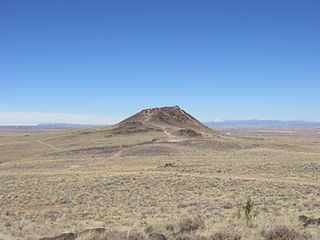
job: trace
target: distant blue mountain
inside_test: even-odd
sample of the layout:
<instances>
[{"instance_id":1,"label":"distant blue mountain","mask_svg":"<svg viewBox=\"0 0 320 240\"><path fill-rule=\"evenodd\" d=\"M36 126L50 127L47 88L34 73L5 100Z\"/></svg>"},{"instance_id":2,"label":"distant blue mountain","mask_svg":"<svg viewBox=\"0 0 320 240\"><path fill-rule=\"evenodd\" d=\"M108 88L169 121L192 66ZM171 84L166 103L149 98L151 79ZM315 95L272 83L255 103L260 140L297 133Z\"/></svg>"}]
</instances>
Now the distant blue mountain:
<instances>
[{"instance_id":1,"label":"distant blue mountain","mask_svg":"<svg viewBox=\"0 0 320 240\"><path fill-rule=\"evenodd\" d=\"M73 128L80 127L84 127L99 126L103 126L101 125L85 124L81 124L65 123L41 123L36 126L43 127L66 127Z\"/></svg>"},{"instance_id":2,"label":"distant blue mountain","mask_svg":"<svg viewBox=\"0 0 320 240\"><path fill-rule=\"evenodd\" d=\"M320 126L320 122L302 121L290 121L270 120L216 120L218 121L206 122L204 123L205 125L210 126Z\"/></svg>"},{"instance_id":3,"label":"distant blue mountain","mask_svg":"<svg viewBox=\"0 0 320 240\"><path fill-rule=\"evenodd\" d=\"M320 126L320 122L304 121L290 121L270 120L219 120L215 121L209 122L204 122L202 123L208 126ZM64 127L68 128L84 127L99 126L103 126L104 125L85 124L62 123L61 123L41 123L36 126L43 127ZM105 124L104 126L106 126L109 124Z\"/></svg>"}]
</instances>

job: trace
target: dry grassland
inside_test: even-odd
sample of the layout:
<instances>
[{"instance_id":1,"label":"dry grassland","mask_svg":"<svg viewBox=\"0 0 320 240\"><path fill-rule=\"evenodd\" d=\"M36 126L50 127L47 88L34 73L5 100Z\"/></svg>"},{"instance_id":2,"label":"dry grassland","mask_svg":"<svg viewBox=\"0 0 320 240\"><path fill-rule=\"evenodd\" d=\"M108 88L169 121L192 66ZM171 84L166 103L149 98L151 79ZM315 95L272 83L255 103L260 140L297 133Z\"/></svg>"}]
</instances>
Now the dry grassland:
<instances>
[{"instance_id":1,"label":"dry grassland","mask_svg":"<svg viewBox=\"0 0 320 240\"><path fill-rule=\"evenodd\" d=\"M5 240L19 239L30 240L55 236L69 232L80 232L87 229L96 228L131 232L140 232L142 239L151 232L163 233L168 239L216 239L269 240L276 240L276 228L285 225L292 234L291 240L298 239L320 240L320 226L313 224L306 226L298 219L301 214L314 218L320 218L320 137L318 128L307 128L297 132L293 130L265 131L250 128L230 129L219 129L232 134L218 136L214 139L190 139L170 135L170 130L162 132L158 131L124 135L110 135L110 127L95 127L40 133L13 131L4 131L0 135L0 239ZM249 197L254 202L250 218L246 219L243 207ZM183 230L188 218L201 222L193 230Z\"/></svg>"}]
</instances>

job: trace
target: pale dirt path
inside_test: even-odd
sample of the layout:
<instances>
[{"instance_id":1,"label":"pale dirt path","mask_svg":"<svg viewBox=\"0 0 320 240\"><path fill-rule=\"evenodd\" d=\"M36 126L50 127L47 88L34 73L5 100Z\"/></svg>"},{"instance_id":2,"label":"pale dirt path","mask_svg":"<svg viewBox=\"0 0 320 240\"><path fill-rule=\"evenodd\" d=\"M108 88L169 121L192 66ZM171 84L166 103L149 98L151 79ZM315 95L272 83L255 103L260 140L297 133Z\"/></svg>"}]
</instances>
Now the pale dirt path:
<instances>
[{"instance_id":1,"label":"pale dirt path","mask_svg":"<svg viewBox=\"0 0 320 240\"><path fill-rule=\"evenodd\" d=\"M182 140L177 137L173 135L169 132L163 127L161 127L161 128L166 135L167 135L169 139L167 140L170 142L178 142Z\"/></svg>"},{"instance_id":2,"label":"pale dirt path","mask_svg":"<svg viewBox=\"0 0 320 240\"><path fill-rule=\"evenodd\" d=\"M173 138L173 135L168 132L163 126L162 129L163 131L169 138Z\"/></svg>"},{"instance_id":3,"label":"pale dirt path","mask_svg":"<svg viewBox=\"0 0 320 240\"><path fill-rule=\"evenodd\" d=\"M62 150L48 143L43 142L40 140L36 141L40 144L47 146L57 151L61 151Z\"/></svg>"},{"instance_id":4,"label":"pale dirt path","mask_svg":"<svg viewBox=\"0 0 320 240\"><path fill-rule=\"evenodd\" d=\"M119 151L112 153L109 157L103 158L99 158L97 159L93 162L87 165L90 166L99 166L105 164L107 160L111 160L121 156L121 154L127 150L132 149L139 147L141 146L132 146L134 147L120 149Z\"/></svg>"}]
</instances>

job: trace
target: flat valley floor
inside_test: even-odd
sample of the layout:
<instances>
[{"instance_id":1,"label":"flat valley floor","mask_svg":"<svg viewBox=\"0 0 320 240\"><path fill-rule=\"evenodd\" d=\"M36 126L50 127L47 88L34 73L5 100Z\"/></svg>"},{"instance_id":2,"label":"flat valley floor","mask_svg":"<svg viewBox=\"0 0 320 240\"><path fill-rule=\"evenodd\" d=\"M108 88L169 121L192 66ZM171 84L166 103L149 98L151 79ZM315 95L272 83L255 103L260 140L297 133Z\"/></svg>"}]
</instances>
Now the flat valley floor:
<instances>
[{"instance_id":1,"label":"flat valley floor","mask_svg":"<svg viewBox=\"0 0 320 240\"><path fill-rule=\"evenodd\" d=\"M96 127L90 128L49 130L37 129L0 129L0 240L22 239L29 240L55 236L69 232L80 232L88 229L100 227L122 231L137 231L145 233L151 228L171 239L178 230L181 219L198 217L205 225L191 234L206 236L219 232L224 232L241 235L241 240L253 240L266 239L265 233L279 226L285 226L302 234L303 238L316 240L320 240L320 226L312 224L306 226L299 220L299 216L303 215L313 218L320 218L320 127L287 128L283 127L214 127L224 135L216 143L199 140L185 141L174 136L169 131L110 136L108 131L109 127ZM249 198L254 202L250 219L246 220L243 208Z\"/></svg>"}]
</instances>

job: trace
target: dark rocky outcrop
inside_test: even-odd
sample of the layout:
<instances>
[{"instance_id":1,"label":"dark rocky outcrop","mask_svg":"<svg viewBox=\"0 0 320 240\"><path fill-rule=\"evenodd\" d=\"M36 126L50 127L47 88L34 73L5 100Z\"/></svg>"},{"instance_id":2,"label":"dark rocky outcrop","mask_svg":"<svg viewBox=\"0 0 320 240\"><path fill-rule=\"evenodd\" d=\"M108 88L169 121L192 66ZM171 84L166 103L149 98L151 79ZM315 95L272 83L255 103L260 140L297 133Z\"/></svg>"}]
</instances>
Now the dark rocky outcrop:
<instances>
[{"instance_id":1,"label":"dark rocky outcrop","mask_svg":"<svg viewBox=\"0 0 320 240\"><path fill-rule=\"evenodd\" d=\"M304 227L307 227L309 225L315 225L320 226L320 218L312 218L304 215L300 215L299 218L299 219L303 224L304 222Z\"/></svg>"},{"instance_id":2,"label":"dark rocky outcrop","mask_svg":"<svg viewBox=\"0 0 320 240\"><path fill-rule=\"evenodd\" d=\"M46 238L42 238L39 240L75 240L76 236L74 233L65 233L67 234L63 234L55 237Z\"/></svg>"},{"instance_id":3,"label":"dark rocky outcrop","mask_svg":"<svg viewBox=\"0 0 320 240\"><path fill-rule=\"evenodd\" d=\"M151 240L167 240L167 238L162 234L156 233L152 233L150 234L148 239Z\"/></svg>"},{"instance_id":4,"label":"dark rocky outcrop","mask_svg":"<svg viewBox=\"0 0 320 240\"><path fill-rule=\"evenodd\" d=\"M190 129L179 129L181 130L176 130L178 131L174 132L174 135L178 136L189 137L201 137L202 135L202 134L194 130Z\"/></svg>"}]
</instances>

